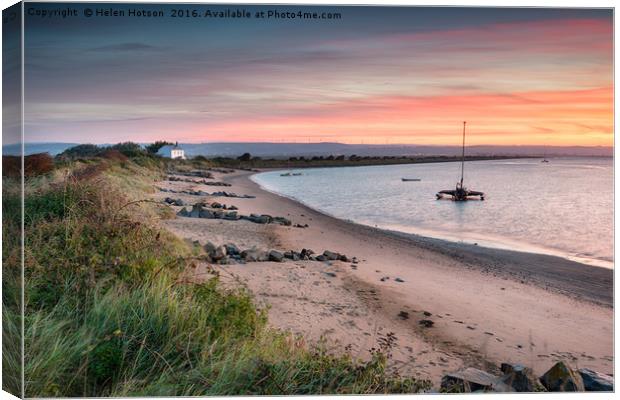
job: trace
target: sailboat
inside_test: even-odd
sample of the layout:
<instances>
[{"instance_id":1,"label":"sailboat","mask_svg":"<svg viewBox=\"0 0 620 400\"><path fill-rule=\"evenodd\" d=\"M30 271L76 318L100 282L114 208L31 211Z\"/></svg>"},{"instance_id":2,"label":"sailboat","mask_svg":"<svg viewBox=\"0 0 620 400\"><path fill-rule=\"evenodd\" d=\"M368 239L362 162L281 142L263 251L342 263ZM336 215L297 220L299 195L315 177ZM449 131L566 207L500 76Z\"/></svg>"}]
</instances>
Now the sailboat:
<instances>
[{"instance_id":1,"label":"sailboat","mask_svg":"<svg viewBox=\"0 0 620 400\"><path fill-rule=\"evenodd\" d=\"M449 197L451 200L458 201L465 201L473 199L479 198L479 200L484 200L484 193L482 192L470 190L464 187L463 183L464 175L465 149L465 137L466 121L464 121L463 124L462 152L461 175L460 182L457 182L455 190L440 190L436 195L437 200Z\"/></svg>"},{"instance_id":2,"label":"sailboat","mask_svg":"<svg viewBox=\"0 0 620 400\"><path fill-rule=\"evenodd\" d=\"M550 162L546 159L546 145L545 147L543 158L543 160L541 160L541 163L546 163Z\"/></svg>"}]
</instances>

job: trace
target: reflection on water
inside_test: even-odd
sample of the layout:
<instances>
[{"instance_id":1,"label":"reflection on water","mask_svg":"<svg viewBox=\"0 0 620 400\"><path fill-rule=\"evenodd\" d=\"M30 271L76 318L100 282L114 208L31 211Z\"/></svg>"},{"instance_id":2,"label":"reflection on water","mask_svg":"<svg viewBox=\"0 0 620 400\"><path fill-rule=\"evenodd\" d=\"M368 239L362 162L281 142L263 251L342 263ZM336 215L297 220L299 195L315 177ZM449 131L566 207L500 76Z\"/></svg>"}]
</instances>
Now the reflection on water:
<instances>
[{"instance_id":1,"label":"reflection on water","mask_svg":"<svg viewBox=\"0 0 620 400\"><path fill-rule=\"evenodd\" d=\"M613 161L609 158L565 158L543 163L535 159L467 162L465 166L465 187L486 193L486 200L461 203L435 200L435 193L442 189L453 189L460 174L460 163L448 163L384 166L306 169L301 176L282 177L278 171L257 174L253 179L266 189L301 201L309 206L337 217L382 228L498 247L555 254L588 259L594 263L609 265L613 257ZM420 182L401 182L402 178L421 178Z\"/></svg>"}]
</instances>

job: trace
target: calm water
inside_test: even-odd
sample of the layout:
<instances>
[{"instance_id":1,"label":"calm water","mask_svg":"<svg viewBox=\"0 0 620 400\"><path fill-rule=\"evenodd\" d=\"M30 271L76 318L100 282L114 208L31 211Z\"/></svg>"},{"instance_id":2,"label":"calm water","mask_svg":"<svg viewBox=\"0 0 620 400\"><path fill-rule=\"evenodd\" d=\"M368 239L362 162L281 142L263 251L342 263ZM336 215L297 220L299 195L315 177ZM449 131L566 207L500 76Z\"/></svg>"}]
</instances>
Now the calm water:
<instances>
[{"instance_id":1,"label":"calm water","mask_svg":"<svg viewBox=\"0 0 620 400\"><path fill-rule=\"evenodd\" d=\"M465 166L465 187L487 193L485 201L456 202L435 200L435 193L442 189L453 189L460 174L460 163L446 163L366 167L322 168L300 170L301 176L281 177L279 172L269 172L256 175L252 178L265 189L300 201L313 208L336 217L382 228L486 246L557 255L597 265L611 267L613 259L613 160L596 158L551 159L546 165L538 160L513 160L468 162ZM422 178L422 182L402 182L401 177Z\"/></svg>"}]
</instances>

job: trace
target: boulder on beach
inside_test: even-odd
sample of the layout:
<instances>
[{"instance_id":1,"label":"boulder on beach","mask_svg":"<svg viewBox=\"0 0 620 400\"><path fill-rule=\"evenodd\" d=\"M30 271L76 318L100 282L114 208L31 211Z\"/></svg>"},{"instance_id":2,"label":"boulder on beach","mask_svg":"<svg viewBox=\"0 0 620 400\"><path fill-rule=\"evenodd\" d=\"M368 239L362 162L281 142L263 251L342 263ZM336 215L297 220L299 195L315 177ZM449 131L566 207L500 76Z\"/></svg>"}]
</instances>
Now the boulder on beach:
<instances>
[{"instance_id":1,"label":"boulder on beach","mask_svg":"<svg viewBox=\"0 0 620 400\"><path fill-rule=\"evenodd\" d=\"M271 250L269 253L269 261L280 262L284 261L284 255L281 253L275 250Z\"/></svg>"},{"instance_id":2,"label":"boulder on beach","mask_svg":"<svg viewBox=\"0 0 620 400\"><path fill-rule=\"evenodd\" d=\"M274 217L271 222L275 224L277 224L285 226L291 226L291 221L286 218L282 217Z\"/></svg>"},{"instance_id":3,"label":"boulder on beach","mask_svg":"<svg viewBox=\"0 0 620 400\"><path fill-rule=\"evenodd\" d=\"M345 262L350 262L350 260L347 256L343 254L339 254L338 260Z\"/></svg>"},{"instance_id":4,"label":"boulder on beach","mask_svg":"<svg viewBox=\"0 0 620 400\"><path fill-rule=\"evenodd\" d=\"M216 217L212 211L203 209L199 213L199 218L200 218L212 219Z\"/></svg>"},{"instance_id":5,"label":"boulder on beach","mask_svg":"<svg viewBox=\"0 0 620 400\"><path fill-rule=\"evenodd\" d=\"M210 255L215 252L216 246L212 242L208 241L203 247L203 248L208 255Z\"/></svg>"},{"instance_id":6,"label":"boulder on beach","mask_svg":"<svg viewBox=\"0 0 620 400\"><path fill-rule=\"evenodd\" d=\"M240 254L240 250L239 249L235 244L231 243L226 243L228 244L225 244L227 254L232 255L238 255Z\"/></svg>"},{"instance_id":7,"label":"boulder on beach","mask_svg":"<svg viewBox=\"0 0 620 400\"><path fill-rule=\"evenodd\" d=\"M189 215L189 211L184 207L176 214L179 216L188 217Z\"/></svg>"},{"instance_id":8,"label":"boulder on beach","mask_svg":"<svg viewBox=\"0 0 620 400\"><path fill-rule=\"evenodd\" d=\"M231 212L225 213L223 216L224 219L229 220L236 220L240 219L240 218L235 210Z\"/></svg>"},{"instance_id":9,"label":"boulder on beach","mask_svg":"<svg viewBox=\"0 0 620 400\"><path fill-rule=\"evenodd\" d=\"M219 245L221 246L216 247L216 248L212 254L210 254L211 258L214 260L218 261L224 259L227 255L227 251L225 246Z\"/></svg>"},{"instance_id":10,"label":"boulder on beach","mask_svg":"<svg viewBox=\"0 0 620 400\"><path fill-rule=\"evenodd\" d=\"M329 260L338 260L340 256L340 254L327 250L326 249L323 253L323 257L324 256Z\"/></svg>"},{"instance_id":11,"label":"boulder on beach","mask_svg":"<svg viewBox=\"0 0 620 400\"><path fill-rule=\"evenodd\" d=\"M541 382L548 391L559 392L564 392L585 391L584 383L580 374L572 369L562 361L559 361L540 378Z\"/></svg>"},{"instance_id":12,"label":"boulder on beach","mask_svg":"<svg viewBox=\"0 0 620 400\"><path fill-rule=\"evenodd\" d=\"M599 391L612 392L614 389L614 382L613 377L608 375L602 374L586 368L578 369L578 372L583 380L585 391Z\"/></svg>"},{"instance_id":13,"label":"boulder on beach","mask_svg":"<svg viewBox=\"0 0 620 400\"><path fill-rule=\"evenodd\" d=\"M513 392L512 388L504 383L500 378L481 370L474 368L467 368L456 372L445 375L442 379L441 384L441 388L449 392L475 392L479 391L488 392Z\"/></svg>"},{"instance_id":14,"label":"boulder on beach","mask_svg":"<svg viewBox=\"0 0 620 400\"><path fill-rule=\"evenodd\" d=\"M269 260L269 255L267 251L254 248L246 250L241 252L241 258L247 262L261 262Z\"/></svg>"},{"instance_id":15,"label":"boulder on beach","mask_svg":"<svg viewBox=\"0 0 620 400\"><path fill-rule=\"evenodd\" d=\"M502 381L509 386L516 392L539 392L546 391L546 389L542 384L531 368L526 367L520 364L501 363L501 370L504 374Z\"/></svg>"},{"instance_id":16,"label":"boulder on beach","mask_svg":"<svg viewBox=\"0 0 620 400\"><path fill-rule=\"evenodd\" d=\"M290 251L286 251L284 254L284 257L290 259L294 261L299 261L301 258L301 254L291 250Z\"/></svg>"},{"instance_id":17,"label":"boulder on beach","mask_svg":"<svg viewBox=\"0 0 620 400\"><path fill-rule=\"evenodd\" d=\"M200 204L194 204L190 213L189 212L189 217L194 218L199 218L200 216L201 211L203 211L202 205Z\"/></svg>"}]
</instances>

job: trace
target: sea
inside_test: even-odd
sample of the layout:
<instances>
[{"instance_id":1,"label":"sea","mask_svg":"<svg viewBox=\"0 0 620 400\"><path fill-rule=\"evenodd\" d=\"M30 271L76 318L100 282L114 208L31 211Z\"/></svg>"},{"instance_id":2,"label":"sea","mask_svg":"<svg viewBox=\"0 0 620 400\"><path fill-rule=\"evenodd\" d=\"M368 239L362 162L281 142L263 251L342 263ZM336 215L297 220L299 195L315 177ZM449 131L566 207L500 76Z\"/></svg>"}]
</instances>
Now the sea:
<instances>
[{"instance_id":1,"label":"sea","mask_svg":"<svg viewBox=\"0 0 620 400\"><path fill-rule=\"evenodd\" d=\"M435 195L439 190L453 189L460 178L461 163L457 162L380 166L321 168L263 172L255 175L251 178L264 189L298 201L316 210L337 218L383 229L494 248L553 255L592 265L613 268L613 159L604 157L594 158L551 158L547 164L538 159L521 159L466 162L464 168L464 187L485 193L485 201L454 202L449 200L437 200ZM297 176L280 176L284 172L301 173ZM421 179L413 182L403 182L402 178Z\"/></svg>"}]
</instances>

